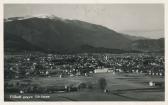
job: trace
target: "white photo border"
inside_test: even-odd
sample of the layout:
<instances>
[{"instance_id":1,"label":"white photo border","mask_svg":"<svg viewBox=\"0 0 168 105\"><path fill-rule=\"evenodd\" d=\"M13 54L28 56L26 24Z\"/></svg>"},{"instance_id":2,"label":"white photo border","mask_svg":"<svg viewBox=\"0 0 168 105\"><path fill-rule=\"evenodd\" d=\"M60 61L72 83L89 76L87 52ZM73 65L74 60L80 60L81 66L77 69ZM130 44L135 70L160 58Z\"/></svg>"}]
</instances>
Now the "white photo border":
<instances>
[{"instance_id":1,"label":"white photo border","mask_svg":"<svg viewBox=\"0 0 168 105\"><path fill-rule=\"evenodd\" d=\"M168 70L167 72L168 67L167 62L168 64L168 51L167 53L168 47L168 25L168 0L0 0L0 84L0 105L12 105L10 104L17 105L34 105L32 104L39 105L79 105L87 105L91 104L102 105L112 104L113 105L168 105L168 84L166 80L168 80ZM27 4L25 3L32 4L72 4L106 4L111 3L109 4L122 3L122 4L129 3L145 3L143 4L150 3L163 3L165 11L164 10L165 15L164 18L165 28L164 26L165 32L165 101L105 101L99 102L93 101L89 101L81 102L83 101L71 102L63 102L58 101L46 102L33 102L29 101L17 102L5 102L4 99L4 75L3 77L4 71L4 60L3 35L3 24L4 18L3 20L4 8L4 4L9 4L7 3L12 4Z\"/></svg>"}]
</instances>

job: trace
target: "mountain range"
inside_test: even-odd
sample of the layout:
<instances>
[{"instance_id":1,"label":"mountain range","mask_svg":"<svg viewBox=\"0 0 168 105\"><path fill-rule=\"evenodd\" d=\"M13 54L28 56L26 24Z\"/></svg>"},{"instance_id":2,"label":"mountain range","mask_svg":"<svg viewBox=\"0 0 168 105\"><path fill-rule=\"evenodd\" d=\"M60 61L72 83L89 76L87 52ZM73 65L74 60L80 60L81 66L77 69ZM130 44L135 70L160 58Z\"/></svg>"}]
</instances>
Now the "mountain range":
<instances>
[{"instance_id":1,"label":"mountain range","mask_svg":"<svg viewBox=\"0 0 168 105\"><path fill-rule=\"evenodd\" d=\"M29 17L15 17L9 18L4 20L4 47L5 51L22 51L26 50L41 51L61 53L70 53L93 52L105 52L112 53L139 52L143 52L164 51L164 38L158 39L149 39L140 37L136 37L123 34L103 26L82 21L78 20L74 20L64 19L54 16L31 16Z\"/></svg>"}]
</instances>

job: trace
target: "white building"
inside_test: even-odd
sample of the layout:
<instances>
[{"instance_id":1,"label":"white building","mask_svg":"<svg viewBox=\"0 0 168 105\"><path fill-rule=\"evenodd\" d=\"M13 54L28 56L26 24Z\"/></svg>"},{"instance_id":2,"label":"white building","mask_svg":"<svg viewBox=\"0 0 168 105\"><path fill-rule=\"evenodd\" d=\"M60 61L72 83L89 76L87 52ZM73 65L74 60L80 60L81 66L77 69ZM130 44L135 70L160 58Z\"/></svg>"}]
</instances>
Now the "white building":
<instances>
[{"instance_id":1,"label":"white building","mask_svg":"<svg viewBox=\"0 0 168 105\"><path fill-rule=\"evenodd\" d=\"M103 73L108 72L108 68L104 68L102 69L95 69L94 72L97 73Z\"/></svg>"},{"instance_id":2,"label":"white building","mask_svg":"<svg viewBox=\"0 0 168 105\"><path fill-rule=\"evenodd\" d=\"M149 84L149 86L153 87L154 85L155 87L155 83L152 81L150 81Z\"/></svg>"}]
</instances>

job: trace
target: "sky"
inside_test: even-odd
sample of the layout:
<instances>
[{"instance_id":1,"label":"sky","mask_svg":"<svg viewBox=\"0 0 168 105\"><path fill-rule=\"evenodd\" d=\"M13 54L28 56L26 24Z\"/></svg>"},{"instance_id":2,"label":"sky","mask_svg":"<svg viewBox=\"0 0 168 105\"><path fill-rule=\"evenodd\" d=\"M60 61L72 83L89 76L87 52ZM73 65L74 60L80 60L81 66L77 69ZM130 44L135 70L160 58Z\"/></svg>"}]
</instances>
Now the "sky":
<instances>
[{"instance_id":1,"label":"sky","mask_svg":"<svg viewBox=\"0 0 168 105\"><path fill-rule=\"evenodd\" d=\"M162 4L5 4L4 7L4 18L26 16L43 15L53 15L66 19L72 19L84 21L88 22L105 26L118 32L127 34L135 36L139 36L156 39L159 38L164 37L164 5Z\"/></svg>"}]
</instances>

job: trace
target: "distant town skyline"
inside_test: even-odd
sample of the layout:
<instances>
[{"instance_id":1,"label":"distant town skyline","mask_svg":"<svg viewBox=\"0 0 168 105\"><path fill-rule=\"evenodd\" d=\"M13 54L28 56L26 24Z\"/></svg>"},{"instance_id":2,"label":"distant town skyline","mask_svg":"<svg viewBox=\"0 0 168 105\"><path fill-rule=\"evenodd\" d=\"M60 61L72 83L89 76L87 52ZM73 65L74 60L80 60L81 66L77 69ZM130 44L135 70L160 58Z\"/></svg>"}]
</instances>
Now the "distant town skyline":
<instances>
[{"instance_id":1,"label":"distant town skyline","mask_svg":"<svg viewBox=\"0 0 168 105\"><path fill-rule=\"evenodd\" d=\"M25 16L29 16L42 14L53 15L67 19L72 19L84 21L88 22L105 26L118 32L136 36L151 38L155 38L153 39L164 37L164 5L162 4L5 4L4 7L4 18Z\"/></svg>"}]
</instances>

